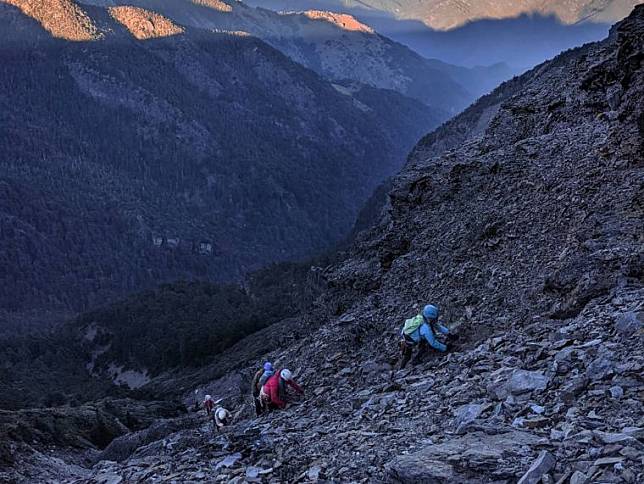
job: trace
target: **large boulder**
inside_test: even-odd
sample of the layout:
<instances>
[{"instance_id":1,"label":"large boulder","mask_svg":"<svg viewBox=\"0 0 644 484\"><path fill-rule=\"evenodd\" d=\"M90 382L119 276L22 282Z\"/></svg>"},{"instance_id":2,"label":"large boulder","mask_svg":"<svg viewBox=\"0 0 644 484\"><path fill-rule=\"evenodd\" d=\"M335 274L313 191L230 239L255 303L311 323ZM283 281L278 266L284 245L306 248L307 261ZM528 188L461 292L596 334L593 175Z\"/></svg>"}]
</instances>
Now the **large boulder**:
<instances>
[{"instance_id":1,"label":"large boulder","mask_svg":"<svg viewBox=\"0 0 644 484\"><path fill-rule=\"evenodd\" d=\"M531 371L519 369L513 369L503 368L493 373L487 387L489 393L494 399L502 400L511 395L519 395L529 393L538 390L545 390L549 382L549 377L540 371Z\"/></svg>"},{"instance_id":2,"label":"large boulder","mask_svg":"<svg viewBox=\"0 0 644 484\"><path fill-rule=\"evenodd\" d=\"M430 445L418 452L397 457L387 465L387 475L392 482L407 483L479 482L488 482L483 476L497 475L501 478L514 478L516 471L516 462L530 462L531 448L539 442L539 437L523 431L513 431L495 435L489 435L479 432L472 433L437 444Z\"/></svg>"}]
</instances>

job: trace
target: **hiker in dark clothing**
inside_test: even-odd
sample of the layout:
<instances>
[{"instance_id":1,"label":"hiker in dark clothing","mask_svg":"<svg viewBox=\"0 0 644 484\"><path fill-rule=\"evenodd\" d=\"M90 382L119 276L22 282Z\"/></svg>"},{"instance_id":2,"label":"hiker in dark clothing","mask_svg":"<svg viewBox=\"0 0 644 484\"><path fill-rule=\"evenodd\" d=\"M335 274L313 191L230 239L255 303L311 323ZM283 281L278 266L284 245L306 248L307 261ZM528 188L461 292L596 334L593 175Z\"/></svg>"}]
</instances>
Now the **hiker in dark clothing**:
<instances>
[{"instance_id":1,"label":"hiker in dark clothing","mask_svg":"<svg viewBox=\"0 0 644 484\"><path fill-rule=\"evenodd\" d=\"M258 416L262 414L263 410L262 404L260 398L260 391L262 387L266 382L269 378L275 374L274 368L270 362L265 362L262 369L258 370L255 374L252 381L251 386L252 397L254 402L256 414Z\"/></svg>"}]
</instances>

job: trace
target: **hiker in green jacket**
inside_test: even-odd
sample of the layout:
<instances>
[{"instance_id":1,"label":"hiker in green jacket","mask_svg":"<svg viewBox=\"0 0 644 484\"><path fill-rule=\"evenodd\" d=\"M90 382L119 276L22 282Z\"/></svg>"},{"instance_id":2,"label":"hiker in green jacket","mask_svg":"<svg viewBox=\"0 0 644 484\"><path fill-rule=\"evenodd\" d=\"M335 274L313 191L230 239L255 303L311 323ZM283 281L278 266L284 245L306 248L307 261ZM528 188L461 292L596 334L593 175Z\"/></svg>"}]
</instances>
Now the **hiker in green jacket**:
<instances>
[{"instance_id":1,"label":"hiker in green jacket","mask_svg":"<svg viewBox=\"0 0 644 484\"><path fill-rule=\"evenodd\" d=\"M444 335L449 335L449 329L438 323L439 309L435 306L430 304L425 306L422 312L413 318L407 319L401 332L400 346L402 353L399 369L404 369L411 358L414 347L425 341L431 346L439 351L443 352L447 351L446 345L440 342L436 337L437 332Z\"/></svg>"}]
</instances>

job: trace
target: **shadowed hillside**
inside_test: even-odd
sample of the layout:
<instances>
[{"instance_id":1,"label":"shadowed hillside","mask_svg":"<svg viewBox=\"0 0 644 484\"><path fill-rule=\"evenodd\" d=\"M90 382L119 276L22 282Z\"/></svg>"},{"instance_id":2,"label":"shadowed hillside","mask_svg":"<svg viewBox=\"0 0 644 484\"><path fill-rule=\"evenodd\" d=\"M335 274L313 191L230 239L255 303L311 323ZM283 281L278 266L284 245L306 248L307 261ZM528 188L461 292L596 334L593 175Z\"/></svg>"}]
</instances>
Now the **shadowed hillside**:
<instances>
[{"instance_id":1,"label":"shadowed hillside","mask_svg":"<svg viewBox=\"0 0 644 484\"><path fill-rule=\"evenodd\" d=\"M43 318L54 319L165 281L183 279L230 280L272 261L303 257L330 246L348 233L358 210L377 184L400 166L408 149L427 126L436 126L440 118L427 107L393 92L355 85L350 89L334 86L256 38L180 26L150 11L88 7L85 13L100 34L88 43L52 38L37 19L28 18L17 8L0 2L0 87L11 97L0 97L0 241L0 279L5 289L0 296L3 327L20 325L24 315L42 310ZM387 117L382 116L382 106L388 106Z\"/></svg>"}]
</instances>

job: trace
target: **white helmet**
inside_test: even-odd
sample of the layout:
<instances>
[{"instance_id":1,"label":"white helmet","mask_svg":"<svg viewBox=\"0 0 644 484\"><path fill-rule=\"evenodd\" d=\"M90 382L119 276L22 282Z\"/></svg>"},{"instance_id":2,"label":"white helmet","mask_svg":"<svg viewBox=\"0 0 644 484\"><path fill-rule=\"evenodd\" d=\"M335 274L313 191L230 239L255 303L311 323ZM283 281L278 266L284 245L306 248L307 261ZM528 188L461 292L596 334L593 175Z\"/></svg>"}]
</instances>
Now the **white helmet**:
<instances>
[{"instance_id":1,"label":"white helmet","mask_svg":"<svg viewBox=\"0 0 644 484\"><path fill-rule=\"evenodd\" d=\"M205 398L205 400L212 400L212 396L210 395L206 395Z\"/></svg>"},{"instance_id":2,"label":"white helmet","mask_svg":"<svg viewBox=\"0 0 644 484\"><path fill-rule=\"evenodd\" d=\"M281 378L287 381L293 380L292 379L292 373L291 371L287 369L283 369L280 373Z\"/></svg>"},{"instance_id":3,"label":"white helmet","mask_svg":"<svg viewBox=\"0 0 644 484\"><path fill-rule=\"evenodd\" d=\"M227 417L228 412L223 408L218 408L216 412L216 417L221 421L225 420Z\"/></svg>"}]
</instances>

